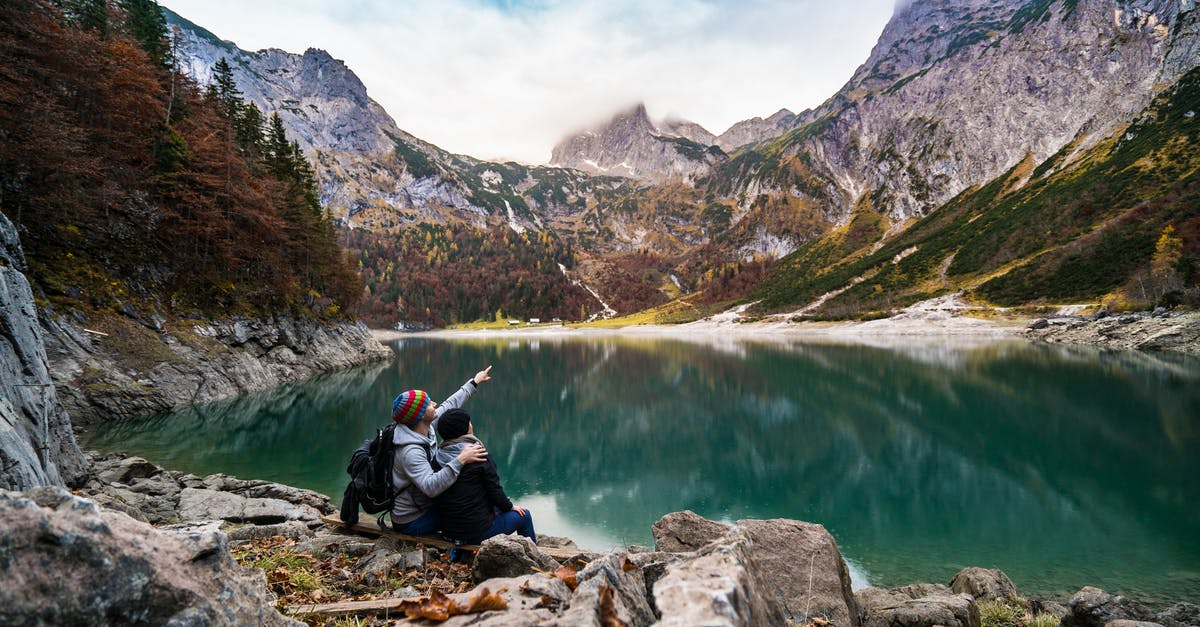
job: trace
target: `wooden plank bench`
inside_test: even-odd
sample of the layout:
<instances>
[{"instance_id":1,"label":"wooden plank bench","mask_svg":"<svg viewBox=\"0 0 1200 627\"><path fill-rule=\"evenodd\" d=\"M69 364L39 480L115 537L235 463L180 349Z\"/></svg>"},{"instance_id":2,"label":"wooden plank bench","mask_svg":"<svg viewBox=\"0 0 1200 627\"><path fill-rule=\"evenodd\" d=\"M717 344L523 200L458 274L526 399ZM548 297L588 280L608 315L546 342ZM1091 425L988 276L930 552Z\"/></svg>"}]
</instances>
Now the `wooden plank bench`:
<instances>
[{"instance_id":1,"label":"wooden plank bench","mask_svg":"<svg viewBox=\"0 0 1200 627\"><path fill-rule=\"evenodd\" d=\"M322 521L331 526L371 535L395 538L413 544L422 544L433 547L445 549L455 548L472 551L477 551L480 545L456 545L439 537L431 536L414 536L400 533L391 529L380 528L375 519L371 516L361 517L358 523L349 527L341 520L338 512L330 515L324 515L320 517ZM539 550L557 561L562 562L581 554L590 559L594 555L592 552L577 548L539 547Z\"/></svg>"},{"instance_id":2,"label":"wooden plank bench","mask_svg":"<svg viewBox=\"0 0 1200 627\"><path fill-rule=\"evenodd\" d=\"M308 615L317 615L329 618L341 616L365 614L370 613L386 613L397 612L402 619L404 614L398 610L405 599L376 599L378 600L356 601L322 604L293 605L285 607L287 614L292 617Z\"/></svg>"}]
</instances>

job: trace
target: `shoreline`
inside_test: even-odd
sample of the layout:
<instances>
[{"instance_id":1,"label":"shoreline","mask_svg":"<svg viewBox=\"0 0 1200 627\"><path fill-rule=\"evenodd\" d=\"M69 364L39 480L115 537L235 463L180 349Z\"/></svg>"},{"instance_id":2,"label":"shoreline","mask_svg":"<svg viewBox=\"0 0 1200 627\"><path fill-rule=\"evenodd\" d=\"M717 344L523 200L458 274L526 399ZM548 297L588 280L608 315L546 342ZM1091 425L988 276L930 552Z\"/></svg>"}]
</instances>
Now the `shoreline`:
<instances>
[{"instance_id":1,"label":"shoreline","mask_svg":"<svg viewBox=\"0 0 1200 627\"><path fill-rule=\"evenodd\" d=\"M643 324L615 327L575 327L560 324L490 329L439 329L412 332L389 329L370 329L373 336L382 343L409 338L434 338L445 339L511 337L515 338L548 337L560 338L617 336L628 337L657 337L676 339L718 336L723 339L752 340L796 340L813 339L869 341L887 338L946 338L987 340L1022 339L1030 319L985 320L966 317L949 317L944 319L891 318L861 322L809 322L757 321L745 322L709 319L676 325Z\"/></svg>"},{"instance_id":2,"label":"shoreline","mask_svg":"<svg viewBox=\"0 0 1200 627\"><path fill-rule=\"evenodd\" d=\"M756 320L744 320L739 313L732 311L698 321L676 325L640 324L614 327L549 325L478 329L440 329L412 332L389 329L370 329L372 336L382 344L410 338L461 339L509 338L518 339L558 339L608 337L668 339L697 342L828 342L851 343L884 348L936 343L952 343L959 346L975 346L1007 341L1046 344L1088 346L1106 350L1133 350L1142 352L1200 354L1200 312L1169 312L1162 310L1110 316L1103 314L1089 316L1061 315L1038 318L1006 315L987 318L972 317L961 307L926 307L914 307L888 318L866 321L819 322L809 321L793 322L785 315Z\"/></svg>"}]
</instances>

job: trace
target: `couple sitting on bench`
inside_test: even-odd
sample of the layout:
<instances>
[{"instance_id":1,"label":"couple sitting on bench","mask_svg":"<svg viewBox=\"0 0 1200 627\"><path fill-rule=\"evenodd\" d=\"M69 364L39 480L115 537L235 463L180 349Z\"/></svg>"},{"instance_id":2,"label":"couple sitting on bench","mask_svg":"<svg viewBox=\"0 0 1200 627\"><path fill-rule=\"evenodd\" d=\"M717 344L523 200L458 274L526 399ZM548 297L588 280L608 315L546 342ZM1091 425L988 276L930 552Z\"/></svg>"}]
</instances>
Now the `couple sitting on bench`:
<instances>
[{"instance_id":1,"label":"couple sitting on bench","mask_svg":"<svg viewBox=\"0 0 1200 627\"><path fill-rule=\"evenodd\" d=\"M393 403L392 419L399 425L394 432L395 453L392 476L396 497L391 514L392 528L407 535L428 535L438 532L458 544L478 544L492 536L515 532L537 543L531 514L524 508L516 506L507 498L500 483L495 463L489 458L481 441L475 437L470 415L461 408L481 383L490 380L491 365L477 374L439 406L423 390L409 390L400 394ZM441 445L437 444L435 433L441 438Z\"/></svg>"}]
</instances>

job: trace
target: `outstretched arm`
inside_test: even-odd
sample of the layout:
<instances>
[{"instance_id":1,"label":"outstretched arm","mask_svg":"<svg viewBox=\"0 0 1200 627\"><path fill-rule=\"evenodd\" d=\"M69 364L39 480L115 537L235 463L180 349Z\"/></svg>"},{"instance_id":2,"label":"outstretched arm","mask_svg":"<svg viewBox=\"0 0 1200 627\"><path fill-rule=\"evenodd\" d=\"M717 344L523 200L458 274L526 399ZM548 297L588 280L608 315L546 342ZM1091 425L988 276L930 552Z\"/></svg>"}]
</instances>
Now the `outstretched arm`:
<instances>
[{"instance_id":1,"label":"outstretched arm","mask_svg":"<svg viewBox=\"0 0 1200 627\"><path fill-rule=\"evenodd\" d=\"M478 372L454 393L441 404L437 408L436 412L439 418L445 411L454 408L461 408L473 394L479 385L491 379L490 372L492 366L490 365L486 368Z\"/></svg>"}]
</instances>

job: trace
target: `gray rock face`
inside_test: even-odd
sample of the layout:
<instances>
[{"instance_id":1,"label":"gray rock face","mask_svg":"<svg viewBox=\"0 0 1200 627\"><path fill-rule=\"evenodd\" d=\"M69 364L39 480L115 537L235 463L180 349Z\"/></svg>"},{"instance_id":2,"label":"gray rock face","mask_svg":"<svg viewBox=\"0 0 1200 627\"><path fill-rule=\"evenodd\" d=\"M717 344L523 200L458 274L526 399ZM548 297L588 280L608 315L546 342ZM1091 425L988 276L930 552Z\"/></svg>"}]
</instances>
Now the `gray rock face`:
<instances>
[{"instance_id":1,"label":"gray rock face","mask_svg":"<svg viewBox=\"0 0 1200 627\"><path fill-rule=\"evenodd\" d=\"M234 319L217 322L197 322L189 327L153 329L129 321L114 348L114 340L85 333L72 322L63 317L45 322L47 352L55 385L75 423L84 424L99 419L123 419L272 388L286 382L306 379L320 373L391 358L391 351L377 342L363 323L324 323L309 319L274 318L266 319ZM122 355L121 346L136 342L141 352L155 358L130 360Z\"/></svg>"},{"instance_id":2,"label":"gray rock face","mask_svg":"<svg viewBox=\"0 0 1200 627\"><path fill-rule=\"evenodd\" d=\"M860 199L870 197L875 208L899 220L922 215L972 185L991 180L1027 158L1038 164L1069 144L1074 155L1113 133L1136 116L1162 87L1171 84L1200 61L1196 50L1195 16L1189 5L1161 0L1138 0L1118 6L1096 0L1033 6L1021 0L918 0L900 5L868 59L841 91L811 115L814 131L787 147L784 154L803 157L815 173L804 192L779 187L777 182L744 178L738 190L773 188L779 192L811 197L830 208L825 214L835 222L843 222Z\"/></svg>"},{"instance_id":3,"label":"gray rock face","mask_svg":"<svg viewBox=\"0 0 1200 627\"><path fill-rule=\"evenodd\" d=\"M40 488L27 493L0 491L0 546L5 547L0 567L0 624L158 624L189 625L212 624L299 625L274 611L262 572L251 574L241 569L229 555L226 535L216 530L176 533L162 531L117 512L101 510L93 503L58 488Z\"/></svg>"},{"instance_id":4,"label":"gray rock face","mask_svg":"<svg viewBox=\"0 0 1200 627\"><path fill-rule=\"evenodd\" d=\"M755 564L755 568L772 584L771 597L793 619L803 622L812 617L823 617L839 625L858 625L858 610L853 593L848 569L833 538L823 526L792 520L740 520L732 527L707 520L690 511L667 514L652 527L657 551L705 551L712 542L724 542L732 535L743 537L745 541L742 549Z\"/></svg>"},{"instance_id":5,"label":"gray rock face","mask_svg":"<svg viewBox=\"0 0 1200 627\"><path fill-rule=\"evenodd\" d=\"M943 587L939 589L905 589L885 590L877 588L867 588L854 593L863 617L862 626L867 627L980 627L979 611L974 599L968 594L954 594Z\"/></svg>"},{"instance_id":6,"label":"gray rock face","mask_svg":"<svg viewBox=\"0 0 1200 627\"><path fill-rule=\"evenodd\" d=\"M969 594L977 600L1003 600L1016 599L1018 595L1016 586L1006 574L998 569L987 569L976 567L963 568L950 582L950 589L956 594L963 593Z\"/></svg>"},{"instance_id":7,"label":"gray rock face","mask_svg":"<svg viewBox=\"0 0 1200 627\"><path fill-rule=\"evenodd\" d=\"M604 126L569 137L553 148L550 166L573 168L587 173L626 177L654 183L670 180L691 181L710 172L713 166L725 160L725 155L719 148L661 130L650 121L644 105L640 104L631 109L617 114ZM676 132L701 137L694 127L675 122L669 126Z\"/></svg>"},{"instance_id":8,"label":"gray rock face","mask_svg":"<svg viewBox=\"0 0 1200 627\"><path fill-rule=\"evenodd\" d=\"M767 579L750 555L750 542L744 535L735 532L720 541L707 545L697 557L668 565L665 574L652 585L655 604L661 616L658 625L683 627L697 625L781 625L785 623L785 612L772 593L773 582Z\"/></svg>"},{"instance_id":9,"label":"gray rock face","mask_svg":"<svg viewBox=\"0 0 1200 627\"><path fill-rule=\"evenodd\" d=\"M87 476L86 461L75 440L69 418L52 383L36 309L29 283L24 275L25 261L16 230L8 218L0 213L0 488L20 490L39 486L58 485L78 486Z\"/></svg>"},{"instance_id":10,"label":"gray rock face","mask_svg":"<svg viewBox=\"0 0 1200 627\"><path fill-rule=\"evenodd\" d=\"M710 146L716 144L716 136L700 125L696 123L680 119L668 118L660 123L657 127L660 132L665 135L685 138L703 146Z\"/></svg>"},{"instance_id":11,"label":"gray rock face","mask_svg":"<svg viewBox=\"0 0 1200 627\"><path fill-rule=\"evenodd\" d=\"M480 581L496 577L517 577L537 571L547 571L552 572L560 566L556 561L540 551L529 539L515 535L500 535L484 540L475 558L473 573L475 580Z\"/></svg>"},{"instance_id":12,"label":"gray rock face","mask_svg":"<svg viewBox=\"0 0 1200 627\"><path fill-rule=\"evenodd\" d=\"M804 622L814 617L826 618L836 625L857 626L859 612L851 587L849 571L831 534L821 525L786 519L767 520L739 520L735 526L749 538L749 554L768 581L772 581L777 596L791 618Z\"/></svg>"},{"instance_id":13,"label":"gray rock face","mask_svg":"<svg viewBox=\"0 0 1200 627\"><path fill-rule=\"evenodd\" d=\"M742 146L756 143L779 136L803 122L807 118L797 115L785 108L765 119L756 117L736 123L720 135L713 142L728 153Z\"/></svg>"}]
</instances>

